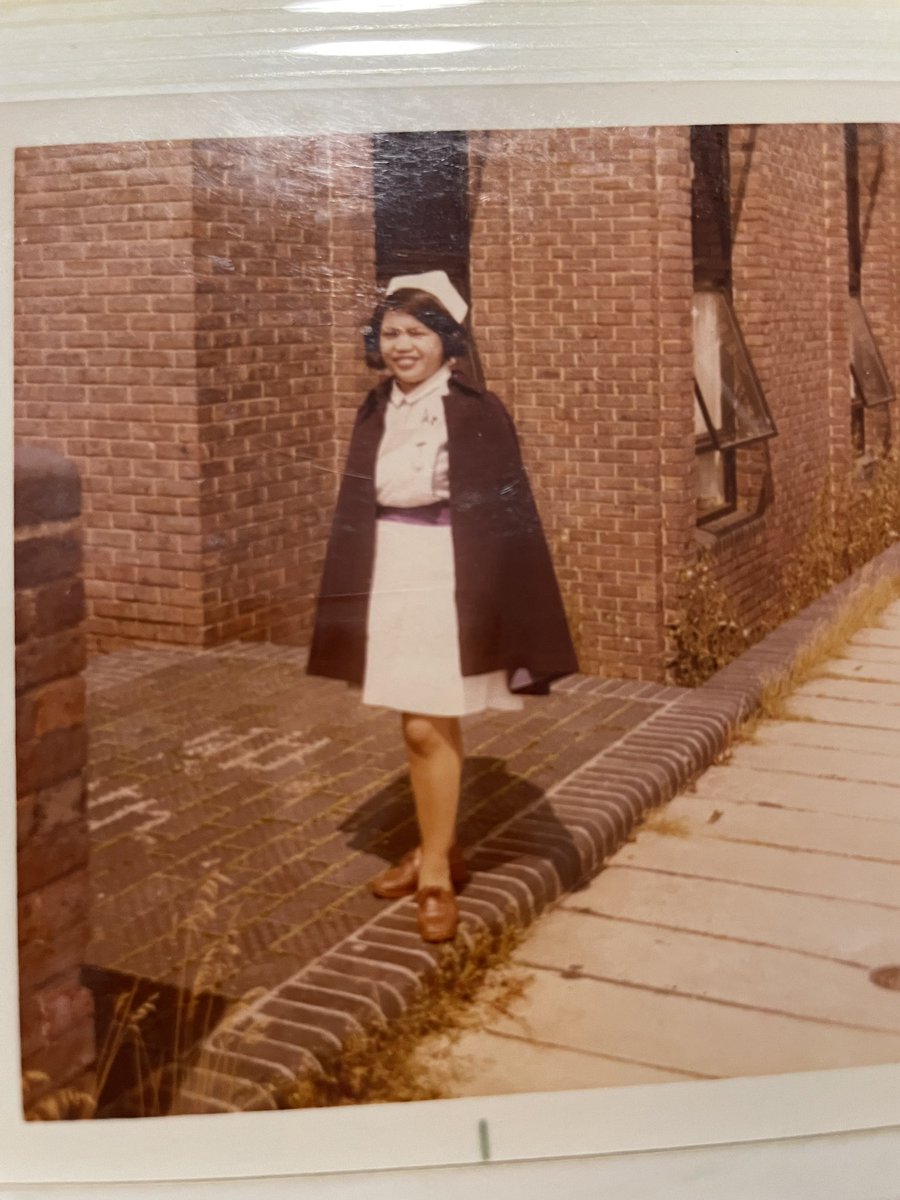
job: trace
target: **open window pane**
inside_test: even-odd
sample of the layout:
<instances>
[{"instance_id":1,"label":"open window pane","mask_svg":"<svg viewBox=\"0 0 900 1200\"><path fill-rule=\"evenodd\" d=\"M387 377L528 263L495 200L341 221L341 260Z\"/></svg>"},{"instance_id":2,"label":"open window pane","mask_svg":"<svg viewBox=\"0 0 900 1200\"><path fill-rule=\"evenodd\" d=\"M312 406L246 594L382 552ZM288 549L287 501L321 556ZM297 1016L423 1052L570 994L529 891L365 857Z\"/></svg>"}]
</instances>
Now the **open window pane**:
<instances>
[{"instance_id":1,"label":"open window pane","mask_svg":"<svg viewBox=\"0 0 900 1200\"><path fill-rule=\"evenodd\" d=\"M734 452L721 452L712 447L698 447L695 459L695 489L698 521L702 522L707 519L732 510L734 506L732 493L729 457Z\"/></svg>"},{"instance_id":2,"label":"open window pane","mask_svg":"<svg viewBox=\"0 0 900 1200\"><path fill-rule=\"evenodd\" d=\"M856 387L863 404L869 407L893 401L894 393L883 360L858 297L851 297L849 304L849 318L851 341L851 367Z\"/></svg>"},{"instance_id":3,"label":"open window pane","mask_svg":"<svg viewBox=\"0 0 900 1200\"><path fill-rule=\"evenodd\" d=\"M720 450L773 436L776 430L726 296L720 291L701 291L694 294L693 311L694 367L699 401L705 413L713 441Z\"/></svg>"},{"instance_id":4,"label":"open window pane","mask_svg":"<svg viewBox=\"0 0 900 1200\"><path fill-rule=\"evenodd\" d=\"M866 446L865 410L853 370L849 370L850 384L851 443L854 455L859 457L865 454Z\"/></svg>"}]
</instances>

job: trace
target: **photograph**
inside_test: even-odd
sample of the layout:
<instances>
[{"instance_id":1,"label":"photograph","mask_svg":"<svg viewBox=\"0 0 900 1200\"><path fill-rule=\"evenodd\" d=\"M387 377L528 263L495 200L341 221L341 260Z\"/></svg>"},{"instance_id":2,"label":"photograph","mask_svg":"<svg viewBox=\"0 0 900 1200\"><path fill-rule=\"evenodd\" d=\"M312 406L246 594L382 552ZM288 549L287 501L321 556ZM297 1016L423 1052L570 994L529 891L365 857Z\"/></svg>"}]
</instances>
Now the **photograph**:
<instances>
[{"instance_id":1,"label":"photograph","mask_svg":"<svg viewBox=\"0 0 900 1200\"><path fill-rule=\"evenodd\" d=\"M900 465L895 387L900 374L900 123L785 123L398 130L28 145L16 149L14 207L14 473L17 867L22 1114L27 1122L188 1117L725 1081L900 1064Z\"/></svg>"}]
</instances>

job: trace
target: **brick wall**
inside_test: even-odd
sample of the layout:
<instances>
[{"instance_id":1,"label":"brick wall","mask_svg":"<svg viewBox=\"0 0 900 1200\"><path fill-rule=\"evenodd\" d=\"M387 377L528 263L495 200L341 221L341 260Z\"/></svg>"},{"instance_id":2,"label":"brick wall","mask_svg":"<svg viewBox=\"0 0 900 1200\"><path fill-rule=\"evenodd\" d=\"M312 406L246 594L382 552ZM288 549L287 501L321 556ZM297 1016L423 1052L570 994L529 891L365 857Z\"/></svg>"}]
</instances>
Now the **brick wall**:
<instances>
[{"instance_id":1,"label":"brick wall","mask_svg":"<svg viewBox=\"0 0 900 1200\"><path fill-rule=\"evenodd\" d=\"M334 231L366 194L347 190L341 152L353 159L359 139L292 139L197 143L194 194L200 440L203 448L202 481L204 597L207 642L250 637L297 643L309 636L312 599L328 529L335 482L335 353L350 321L362 324L346 273L334 265Z\"/></svg>"},{"instance_id":2,"label":"brick wall","mask_svg":"<svg viewBox=\"0 0 900 1200\"><path fill-rule=\"evenodd\" d=\"M371 308L374 252L369 138L336 136L147 146L54 148L18 154L17 236L17 435L65 451L84 473L88 628L94 644L153 639L203 644L236 637L304 643L350 420L372 377L362 364L358 330ZM820 486L849 465L846 200L842 125L781 125L731 129L734 305L780 433L772 441L738 451L742 527L695 535L690 324L690 168L687 128L500 131L471 135L473 326L487 381L514 411L585 669L633 678L659 678L667 655L665 625L680 610L682 571L703 541L711 543L723 581L749 625L773 612L778 576L807 527ZM878 179L864 262L863 295L895 381L900 371L899 130L888 125L861 136L863 193Z\"/></svg>"},{"instance_id":3,"label":"brick wall","mask_svg":"<svg viewBox=\"0 0 900 1200\"><path fill-rule=\"evenodd\" d=\"M92 642L104 646L131 639L195 643L201 638L199 470L195 401L194 298L191 215L192 160L189 143L24 149L16 155L16 435L19 440L59 450L76 463L84 484L85 583Z\"/></svg>"},{"instance_id":4,"label":"brick wall","mask_svg":"<svg viewBox=\"0 0 900 1200\"><path fill-rule=\"evenodd\" d=\"M747 625L769 616L778 598L778 577L803 537L830 469L845 469L849 459L846 197L844 187L842 128L835 125L733 126L731 140L734 305L744 337L778 429L778 435L760 446L738 450L739 489L744 512L757 515L746 526L711 539L721 578Z\"/></svg>"},{"instance_id":5,"label":"brick wall","mask_svg":"<svg viewBox=\"0 0 900 1200\"><path fill-rule=\"evenodd\" d=\"M591 129L493 133L473 139L474 212L471 256L474 329L488 384L501 394L515 414L584 669L640 678L658 677L664 652L663 623L674 602L674 565L683 555L694 522L682 475L692 467L690 312L691 273L689 149L686 130Z\"/></svg>"},{"instance_id":6,"label":"brick wall","mask_svg":"<svg viewBox=\"0 0 900 1200\"><path fill-rule=\"evenodd\" d=\"M103 650L136 640L209 644L236 637L305 641L335 489L337 464L352 412L372 381L361 362L359 330L371 306L371 294L359 285L374 275L369 139L340 136L324 139L278 139L21 150L17 157L16 286L16 436L22 442L57 449L76 462L84 480L85 574L90 645Z\"/></svg>"},{"instance_id":7,"label":"brick wall","mask_svg":"<svg viewBox=\"0 0 900 1200\"><path fill-rule=\"evenodd\" d=\"M91 997L78 977L88 937L88 845L84 774L87 746L82 675L84 648L78 474L73 465L51 451L24 449L15 454L15 491L16 724L20 1014L23 1070L48 1075L48 1084L30 1089L35 1098L44 1090L72 1083L90 1087L89 1070L95 1056Z\"/></svg>"},{"instance_id":8,"label":"brick wall","mask_svg":"<svg viewBox=\"0 0 900 1200\"><path fill-rule=\"evenodd\" d=\"M900 167L900 129L895 125L859 124L858 129L859 157L860 214L862 245L861 299L893 384L900 392L900 333L896 314L900 311L900 191L897 185L897 172ZM891 425L897 429L892 407L879 407L866 412L867 449L877 450L878 444L890 436Z\"/></svg>"}]
</instances>

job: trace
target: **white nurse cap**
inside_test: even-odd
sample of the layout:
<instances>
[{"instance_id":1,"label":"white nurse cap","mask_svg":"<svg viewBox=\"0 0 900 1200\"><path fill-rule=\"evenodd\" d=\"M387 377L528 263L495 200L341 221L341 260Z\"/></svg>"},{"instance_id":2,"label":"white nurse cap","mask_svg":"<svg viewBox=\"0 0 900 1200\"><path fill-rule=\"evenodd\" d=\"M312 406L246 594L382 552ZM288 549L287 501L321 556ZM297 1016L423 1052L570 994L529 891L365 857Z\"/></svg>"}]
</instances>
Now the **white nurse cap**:
<instances>
[{"instance_id":1,"label":"white nurse cap","mask_svg":"<svg viewBox=\"0 0 900 1200\"><path fill-rule=\"evenodd\" d=\"M392 277L386 288L386 296L402 289L417 289L428 293L438 300L458 324L462 324L468 311L468 305L462 296L452 283L444 270L437 270L417 274Z\"/></svg>"}]
</instances>

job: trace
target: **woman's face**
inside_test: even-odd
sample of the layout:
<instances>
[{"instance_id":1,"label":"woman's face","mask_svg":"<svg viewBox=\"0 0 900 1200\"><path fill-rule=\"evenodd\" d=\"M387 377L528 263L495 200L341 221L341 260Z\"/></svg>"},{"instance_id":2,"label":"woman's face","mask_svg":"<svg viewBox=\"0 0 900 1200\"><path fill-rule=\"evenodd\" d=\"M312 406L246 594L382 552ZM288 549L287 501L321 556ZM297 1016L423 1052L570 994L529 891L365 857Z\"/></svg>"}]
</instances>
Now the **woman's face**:
<instances>
[{"instance_id":1,"label":"woman's face","mask_svg":"<svg viewBox=\"0 0 900 1200\"><path fill-rule=\"evenodd\" d=\"M380 329L379 349L386 367L394 377L402 391L407 392L431 377L444 363L443 345L439 335L411 315L397 311L389 311L384 318Z\"/></svg>"}]
</instances>

